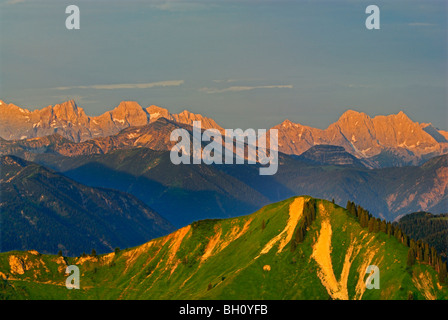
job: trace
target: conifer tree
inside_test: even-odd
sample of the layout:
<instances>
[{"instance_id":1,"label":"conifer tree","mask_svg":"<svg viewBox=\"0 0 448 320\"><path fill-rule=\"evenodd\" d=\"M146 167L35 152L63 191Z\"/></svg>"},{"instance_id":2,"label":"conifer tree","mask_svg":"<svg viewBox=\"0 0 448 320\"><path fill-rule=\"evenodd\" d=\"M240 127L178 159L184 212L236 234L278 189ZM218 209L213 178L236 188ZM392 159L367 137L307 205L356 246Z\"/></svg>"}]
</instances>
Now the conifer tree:
<instances>
[{"instance_id":1,"label":"conifer tree","mask_svg":"<svg viewBox=\"0 0 448 320\"><path fill-rule=\"evenodd\" d=\"M378 219L374 219L374 230L372 230L376 233L378 233L380 229L380 220Z\"/></svg>"},{"instance_id":2,"label":"conifer tree","mask_svg":"<svg viewBox=\"0 0 448 320\"><path fill-rule=\"evenodd\" d=\"M370 218L368 222L368 230L369 234L371 232L373 232L374 228L375 220L376 219Z\"/></svg>"},{"instance_id":3,"label":"conifer tree","mask_svg":"<svg viewBox=\"0 0 448 320\"><path fill-rule=\"evenodd\" d=\"M447 266L446 263L443 262L441 257L439 257L438 262L438 275L440 283L444 284L447 282L448 278Z\"/></svg>"},{"instance_id":4,"label":"conifer tree","mask_svg":"<svg viewBox=\"0 0 448 320\"><path fill-rule=\"evenodd\" d=\"M407 261L407 265L411 267L412 266L415 264L415 252L413 248L411 248L408 250Z\"/></svg>"},{"instance_id":5,"label":"conifer tree","mask_svg":"<svg viewBox=\"0 0 448 320\"><path fill-rule=\"evenodd\" d=\"M387 224L385 220L382 220L381 223L380 227L380 231L381 231L387 234Z\"/></svg>"},{"instance_id":6,"label":"conifer tree","mask_svg":"<svg viewBox=\"0 0 448 320\"><path fill-rule=\"evenodd\" d=\"M430 261L430 253L429 246L426 242L424 250L424 262L429 263Z\"/></svg>"},{"instance_id":7,"label":"conifer tree","mask_svg":"<svg viewBox=\"0 0 448 320\"><path fill-rule=\"evenodd\" d=\"M431 264L434 268L436 266L437 260L437 250L433 247L431 247Z\"/></svg>"},{"instance_id":8,"label":"conifer tree","mask_svg":"<svg viewBox=\"0 0 448 320\"><path fill-rule=\"evenodd\" d=\"M349 200L348 199L346 206L347 211L351 212L352 202Z\"/></svg>"}]
</instances>

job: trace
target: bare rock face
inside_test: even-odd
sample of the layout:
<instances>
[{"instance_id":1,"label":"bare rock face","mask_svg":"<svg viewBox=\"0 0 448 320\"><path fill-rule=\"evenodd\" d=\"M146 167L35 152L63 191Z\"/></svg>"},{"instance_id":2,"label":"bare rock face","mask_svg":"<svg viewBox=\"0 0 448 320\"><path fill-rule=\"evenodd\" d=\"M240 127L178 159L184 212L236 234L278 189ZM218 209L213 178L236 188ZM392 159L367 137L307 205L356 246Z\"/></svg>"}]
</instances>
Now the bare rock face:
<instances>
[{"instance_id":1,"label":"bare rock face","mask_svg":"<svg viewBox=\"0 0 448 320\"><path fill-rule=\"evenodd\" d=\"M31 112L18 106L0 101L0 138L7 140L26 140L57 134L73 143L83 142L94 139L94 143L77 146L74 151L71 145L66 152L72 154L92 152L104 152L118 146L109 143L117 143L138 146L142 145L166 149L170 143L166 138L166 134L160 134L151 129L151 133L145 131L127 132L127 138L113 136L128 128L137 128L151 124L161 119L191 126L194 121L201 121L202 129L216 128L224 134L224 130L212 119L185 110L178 114L172 114L167 109L153 105L144 109L136 101L123 101L114 109L96 117L90 117L71 100L66 102ZM300 155L315 145L331 145L343 147L347 152L359 159L365 159L371 167L414 165L420 164L432 157L448 153L448 132L436 129L430 124L414 122L403 112L385 116L381 115L372 118L365 113L348 110L334 123L324 130L298 124L286 120L272 129L278 129L279 151L288 154ZM159 136L164 138L160 141L155 141Z\"/></svg>"},{"instance_id":2,"label":"bare rock face","mask_svg":"<svg viewBox=\"0 0 448 320\"><path fill-rule=\"evenodd\" d=\"M49 106L40 110L30 111L11 104L6 104L0 100L0 137L10 140L15 139L22 139L34 137L50 135L54 133L59 133L68 139L75 141L79 141L82 137L90 135L89 124L89 118L82 108L78 108L75 102L72 100L53 106Z\"/></svg>"},{"instance_id":3,"label":"bare rock face","mask_svg":"<svg viewBox=\"0 0 448 320\"><path fill-rule=\"evenodd\" d=\"M431 124L421 124L414 122L403 112L394 115L370 117L364 113L348 110L334 123L324 130L317 129L293 123L288 120L272 128L279 129L279 151L289 154L299 155L313 146L324 144L340 146L353 155L358 158L370 159L380 167L382 160L395 165L418 164L427 159L448 152L447 132L436 130Z\"/></svg>"},{"instance_id":4,"label":"bare rock face","mask_svg":"<svg viewBox=\"0 0 448 320\"><path fill-rule=\"evenodd\" d=\"M201 121L203 129L215 128L223 130L215 121L198 114L191 113L186 110L179 114L172 114L166 109L153 105L145 109L134 101L123 101L114 109L96 117L87 116L82 108L78 107L74 101L70 100L61 104L46 107L40 110L31 111L0 101L0 137L7 140L20 140L48 136L56 133L73 142L80 142L96 138L105 137L116 134L125 128L143 126L153 122L160 118L164 118L181 123L191 125L197 120Z\"/></svg>"},{"instance_id":5,"label":"bare rock face","mask_svg":"<svg viewBox=\"0 0 448 320\"><path fill-rule=\"evenodd\" d=\"M278 129L278 143L279 151L289 154L293 154L300 155L311 147L315 145L314 137L317 136L316 133L319 129L317 129L301 125L302 124L296 124L287 119L280 124L273 127L272 129Z\"/></svg>"},{"instance_id":6,"label":"bare rock face","mask_svg":"<svg viewBox=\"0 0 448 320\"><path fill-rule=\"evenodd\" d=\"M200 121L202 129L210 129L214 128L219 130L223 132L225 130L217 124L213 119L205 117L199 114L195 114L185 110L178 114L171 114L167 109L152 105L146 109L146 110L150 116L150 122L152 123L156 121L161 118L164 118L175 122L192 126L194 121Z\"/></svg>"},{"instance_id":7,"label":"bare rock face","mask_svg":"<svg viewBox=\"0 0 448 320\"><path fill-rule=\"evenodd\" d=\"M154 122L160 118L165 118L169 120L174 120L173 116L171 114L167 109L163 108L153 105L149 106L151 107L146 108L146 111L149 115L150 113L150 121L151 123Z\"/></svg>"},{"instance_id":8,"label":"bare rock face","mask_svg":"<svg viewBox=\"0 0 448 320\"><path fill-rule=\"evenodd\" d=\"M217 124L214 120L203 116L199 114L195 114L190 112L186 110L184 110L184 111L178 114L173 115L173 120L176 122L192 126L194 121L200 121L202 129L213 129L211 128L217 129L222 132L224 132L224 129Z\"/></svg>"}]
</instances>

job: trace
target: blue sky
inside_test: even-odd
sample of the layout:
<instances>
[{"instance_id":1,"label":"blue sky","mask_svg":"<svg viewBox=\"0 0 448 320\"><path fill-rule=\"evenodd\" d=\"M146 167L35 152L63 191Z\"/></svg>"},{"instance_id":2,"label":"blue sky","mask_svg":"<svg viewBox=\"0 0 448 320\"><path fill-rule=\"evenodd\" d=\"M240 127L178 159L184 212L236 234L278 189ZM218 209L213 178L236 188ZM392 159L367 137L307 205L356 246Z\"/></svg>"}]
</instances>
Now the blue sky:
<instances>
[{"instance_id":1,"label":"blue sky","mask_svg":"<svg viewBox=\"0 0 448 320\"><path fill-rule=\"evenodd\" d=\"M122 100L136 100L144 107L154 104L179 112L185 109L211 117L225 128L268 128L286 119L324 129L349 108L372 115L398 113L401 109L417 122L431 122L441 129L448 130L447 94L447 1L217 1L67 1L7 0L0 3L0 99L31 109L41 108L73 98L90 115L97 115L113 108ZM65 25L65 7L71 4L79 5L81 15L81 30L66 30ZM375 3L381 10L381 30L365 29L365 7Z\"/></svg>"}]
</instances>

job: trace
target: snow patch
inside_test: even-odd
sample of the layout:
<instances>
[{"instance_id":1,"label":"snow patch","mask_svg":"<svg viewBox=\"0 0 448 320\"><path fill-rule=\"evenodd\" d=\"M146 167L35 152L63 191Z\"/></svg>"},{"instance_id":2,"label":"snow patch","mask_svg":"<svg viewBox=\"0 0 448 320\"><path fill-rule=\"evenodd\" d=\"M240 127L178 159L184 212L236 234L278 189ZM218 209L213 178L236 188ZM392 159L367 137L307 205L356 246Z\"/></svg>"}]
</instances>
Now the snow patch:
<instances>
[{"instance_id":1,"label":"snow patch","mask_svg":"<svg viewBox=\"0 0 448 320\"><path fill-rule=\"evenodd\" d=\"M125 120L123 119L119 119L113 118L114 123L115 122L119 122L123 124L125 123Z\"/></svg>"},{"instance_id":2,"label":"snow patch","mask_svg":"<svg viewBox=\"0 0 448 320\"><path fill-rule=\"evenodd\" d=\"M128 140L129 139L132 139L138 136L137 134L131 133L127 135Z\"/></svg>"}]
</instances>

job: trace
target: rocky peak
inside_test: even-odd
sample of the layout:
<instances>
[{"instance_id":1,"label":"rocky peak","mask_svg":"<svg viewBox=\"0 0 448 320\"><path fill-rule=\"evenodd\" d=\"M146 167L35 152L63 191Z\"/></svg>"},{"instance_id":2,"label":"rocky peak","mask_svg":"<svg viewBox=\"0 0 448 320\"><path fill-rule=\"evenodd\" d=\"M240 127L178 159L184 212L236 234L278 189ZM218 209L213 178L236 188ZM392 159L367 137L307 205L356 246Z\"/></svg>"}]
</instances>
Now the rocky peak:
<instances>
[{"instance_id":1,"label":"rocky peak","mask_svg":"<svg viewBox=\"0 0 448 320\"><path fill-rule=\"evenodd\" d=\"M138 102L134 101L123 101L113 110L126 112L128 113L137 112L143 109Z\"/></svg>"},{"instance_id":2,"label":"rocky peak","mask_svg":"<svg viewBox=\"0 0 448 320\"><path fill-rule=\"evenodd\" d=\"M122 116L122 118L126 118L128 116L141 113L142 111L144 112L143 108L135 101L122 101L117 107L112 110L112 114L116 115L117 116Z\"/></svg>"},{"instance_id":3,"label":"rocky peak","mask_svg":"<svg viewBox=\"0 0 448 320\"><path fill-rule=\"evenodd\" d=\"M293 125L294 125L294 123L288 119L286 119L279 125L282 127L289 127Z\"/></svg>"},{"instance_id":4,"label":"rocky peak","mask_svg":"<svg viewBox=\"0 0 448 320\"><path fill-rule=\"evenodd\" d=\"M362 112L358 112L353 110L346 110L348 111L344 112L335 124L344 129L355 128L353 127L364 126L362 125L367 126L371 125L371 123L372 119L366 114Z\"/></svg>"},{"instance_id":5,"label":"rocky peak","mask_svg":"<svg viewBox=\"0 0 448 320\"><path fill-rule=\"evenodd\" d=\"M52 112L55 118L56 118L63 121L73 121L80 117L85 117L85 114L82 108L78 108L74 100L70 100L59 104L58 104L53 107L52 108Z\"/></svg>"},{"instance_id":6,"label":"rocky peak","mask_svg":"<svg viewBox=\"0 0 448 320\"><path fill-rule=\"evenodd\" d=\"M194 120L195 121L200 121L202 129L217 129L222 132L225 130L217 124L213 119L205 117L200 114L196 114L191 112L187 110L185 110L181 112L181 113L173 115L173 120L179 123L190 125L193 125Z\"/></svg>"},{"instance_id":7,"label":"rocky peak","mask_svg":"<svg viewBox=\"0 0 448 320\"><path fill-rule=\"evenodd\" d=\"M207 119L206 118L199 114L195 114L187 110L183 110L182 112L173 116L179 121L177 122L185 123L189 123L195 121L201 121L205 119Z\"/></svg>"},{"instance_id":8,"label":"rocky peak","mask_svg":"<svg viewBox=\"0 0 448 320\"><path fill-rule=\"evenodd\" d=\"M411 120L410 119L403 111L399 111L400 112L396 115L400 118L405 119Z\"/></svg>"},{"instance_id":9,"label":"rocky peak","mask_svg":"<svg viewBox=\"0 0 448 320\"><path fill-rule=\"evenodd\" d=\"M148 123L148 113L135 101L122 101L116 108L111 111L112 118L113 122L117 122L124 125L126 123L131 126L137 126L144 125Z\"/></svg>"},{"instance_id":10,"label":"rocky peak","mask_svg":"<svg viewBox=\"0 0 448 320\"><path fill-rule=\"evenodd\" d=\"M18 106L11 103L5 103L4 101L0 100L0 112L5 113L30 113L30 111L23 109Z\"/></svg>"},{"instance_id":11,"label":"rocky peak","mask_svg":"<svg viewBox=\"0 0 448 320\"><path fill-rule=\"evenodd\" d=\"M146 112L149 114L150 118L150 122L153 122L162 117L168 119L168 120L172 120L172 116L170 112L166 109L155 105L152 105L147 108L146 107Z\"/></svg>"}]
</instances>

